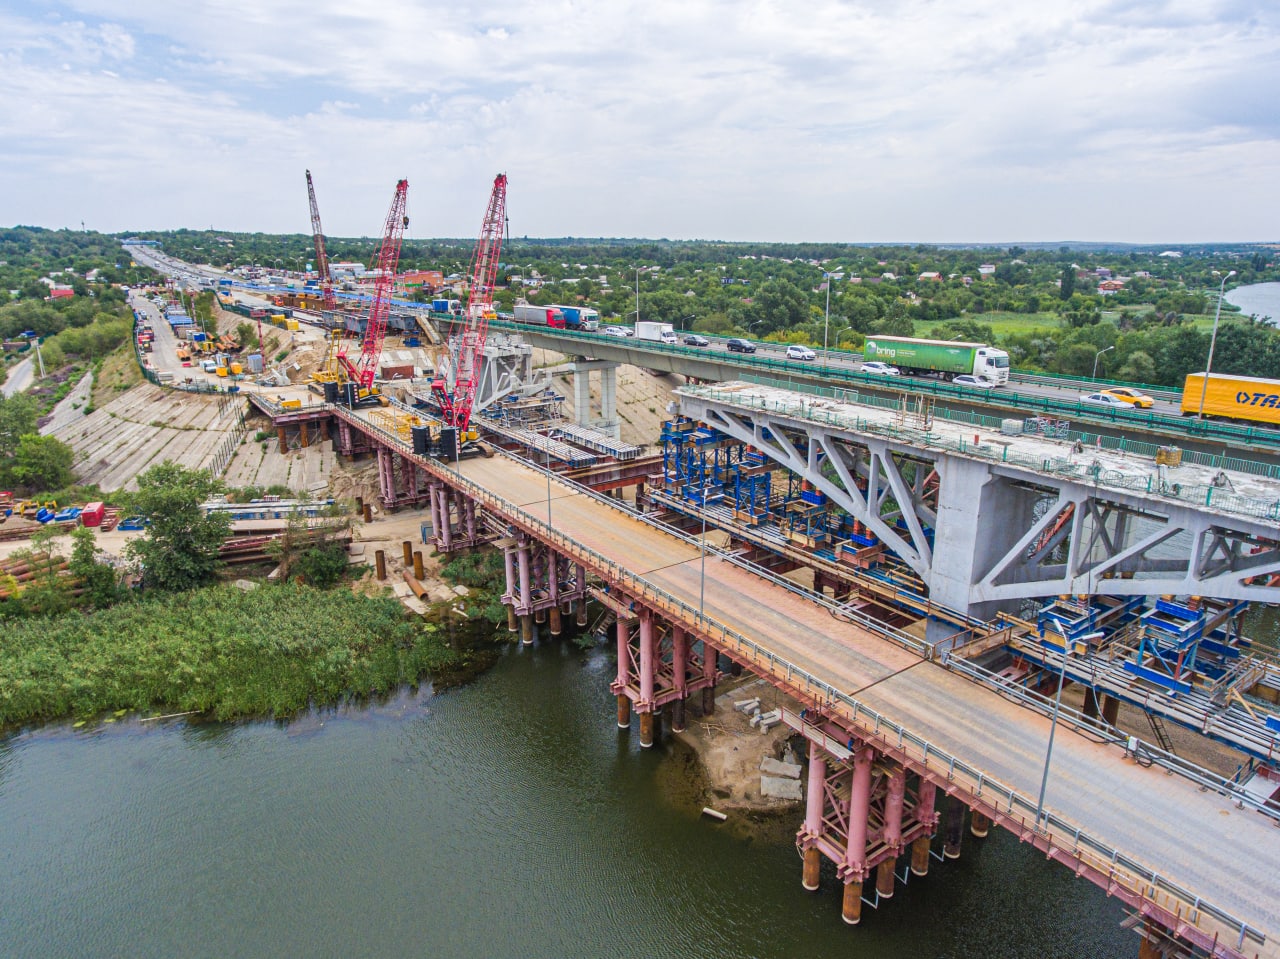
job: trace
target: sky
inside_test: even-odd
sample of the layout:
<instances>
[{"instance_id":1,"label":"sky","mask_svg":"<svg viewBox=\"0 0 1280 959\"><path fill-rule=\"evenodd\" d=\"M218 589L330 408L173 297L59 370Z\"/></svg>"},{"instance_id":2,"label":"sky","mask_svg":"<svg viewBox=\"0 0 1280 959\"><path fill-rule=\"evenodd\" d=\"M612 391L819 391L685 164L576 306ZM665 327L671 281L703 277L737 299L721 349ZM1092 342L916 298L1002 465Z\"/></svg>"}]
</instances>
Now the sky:
<instances>
[{"instance_id":1,"label":"sky","mask_svg":"<svg viewBox=\"0 0 1280 959\"><path fill-rule=\"evenodd\" d=\"M417 0L126 0L0 0L0 223L117 231L179 228L310 233L304 171L313 173L326 234L359 237L379 232L399 177L409 179L410 237L470 237L478 233L494 174L507 172L510 235L789 241L952 243L1085 240L1147 243L1244 242L1280 240L1280 4L1235 0L898 0L894 3L750 0L491 0L482 4Z\"/></svg>"}]
</instances>

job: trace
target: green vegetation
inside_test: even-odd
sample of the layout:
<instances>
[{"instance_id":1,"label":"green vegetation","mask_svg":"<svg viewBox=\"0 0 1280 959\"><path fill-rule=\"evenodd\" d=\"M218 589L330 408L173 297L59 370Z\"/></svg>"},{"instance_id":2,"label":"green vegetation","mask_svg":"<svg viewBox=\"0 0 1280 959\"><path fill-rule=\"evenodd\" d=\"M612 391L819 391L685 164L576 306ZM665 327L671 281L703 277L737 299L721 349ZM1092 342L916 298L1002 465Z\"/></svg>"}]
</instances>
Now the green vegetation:
<instances>
[{"instance_id":1,"label":"green vegetation","mask_svg":"<svg viewBox=\"0 0 1280 959\"><path fill-rule=\"evenodd\" d=\"M452 582L466 586L473 593L467 606L473 609L478 607L483 618L493 624L506 623L506 612L501 602L501 596L505 588L502 553L493 549L485 549L458 554L441 568L441 575Z\"/></svg>"},{"instance_id":2,"label":"green vegetation","mask_svg":"<svg viewBox=\"0 0 1280 959\"><path fill-rule=\"evenodd\" d=\"M129 542L127 553L144 564L144 585L166 591L187 590L211 581L219 565L218 549L229 533L231 523L225 513L205 514L200 504L222 490L223 485L205 469L192 470L166 461L138 475L138 491L128 497L130 510L149 518L150 523L144 536Z\"/></svg>"},{"instance_id":3,"label":"green vegetation","mask_svg":"<svg viewBox=\"0 0 1280 959\"><path fill-rule=\"evenodd\" d=\"M868 333L960 338L962 329L974 323L1011 352L1015 366L1088 376L1099 349L1114 346L1101 360L1098 375L1113 378L1153 368L1154 383L1177 387L1187 371L1203 368L1209 337L1195 335L1210 324L1221 275L1236 269L1233 285L1280 279L1272 251L1264 246L1173 248L1181 256L1163 256L1165 247L1112 246L969 248L623 240L532 239L510 239L502 252L507 271L494 295L499 308L509 310L519 296L535 303L586 303L622 323L635 319L637 283L640 316L686 329L822 346L825 333L829 346L857 350ZM297 271L311 258L311 237L179 231L149 234L177 257L222 266L277 264ZM1229 304L1223 314L1234 331L1218 346L1214 369L1265 376L1280 375L1280 334L1233 317ZM473 240L406 241L400 262L404 268L435 268L447 274L465 274ZM329 238L334 258L369 261L373 240Z\"/></svg>"},{"instance_id":4,"label":"green vegetation","mask_svg":"<svg viewBox=\"0 0 1280 959\"><path fill-rule=\"evenodd\" d=\"M219 720L266 715L286 717L317 703L386 692L405 682L415 683L428 674L458 666L465 657L450 650L433 625L411 625L395 599L362 597L343 590L327 591L291 584L243 591L229 585L126 603L94 613L73 613L7 624L4 644L0 645L0 723L11 724L120 709L203 712Z\"/></svg>"},{"instance_id":5,"label":"green vegetation","mask_svg":"<svg viewBox=\"0 0 1280 959\"><path fill-rule=\"evenodd\" d=\"M39 403L28 394L16 394L8 398L0 398L0 487L30 494L43 494L69 486L73 480L72 466L74 453L70 446L52 437L40 436L37 431Z\"/></svg>"}]
</instances>

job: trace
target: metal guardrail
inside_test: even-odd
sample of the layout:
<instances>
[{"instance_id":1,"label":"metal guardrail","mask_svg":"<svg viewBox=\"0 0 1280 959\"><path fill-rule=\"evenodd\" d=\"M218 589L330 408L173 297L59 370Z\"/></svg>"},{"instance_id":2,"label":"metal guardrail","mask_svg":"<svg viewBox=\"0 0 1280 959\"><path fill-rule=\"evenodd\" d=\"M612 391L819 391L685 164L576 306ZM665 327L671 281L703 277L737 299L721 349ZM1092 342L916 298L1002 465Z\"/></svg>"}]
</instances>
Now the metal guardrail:
<instances>
[{"instance_id":1,"label":"metal guardrail","mask_svg":"<svg viewBox=\"0 0 1280 959\"><path fill-rule=\"evenodd\" d=\"M1142 753L1156 765L1244 806L1251 808L1280 823L1280 808L1262 801L1245 790L1233 779L1224 777L1137 737L1133 737ZM997 674L974 662L944 653L939 661L944 666L994 690L1047 717L1053 713L1053 700L1033 691L1004 679ZM1131 736L1102 721L1064 704L1059 704L1058 721L1066 723L1083 734L1096 737L1107 743L1126 744Z\"/></svg>"},{"instance_id":2,"label":"metal guardrail","mask_svg":"<svg viewBox=\"0 0 1280 959\"><path fill-rule=\"evenodd\" d=\"M1023 832L1038 837L1049 848L1093 870L1194 927L1207 939L1216 939L1220 930L1205 930L1200 924L1206 916L1235 934L1237 951L1248 941L1265 944L1266 934L1237 917L1213 905L1053 813L1038 811L1034 802L817 677L772 652L588 546L581 544L521 507L507 501L465 477L454 464L430 459L429 464L449 474L450 481L496 513L516 521L567 555L584 560L635 595L668 613L680 616L722 649L731 650L823 707L830 714L839 715L863 733L921 767L969 792L1007 817L1017 819ZM395 436L364 419L353 417L360 427L380 435L385 442L401 448L405 444Z\"/></svg>"},{"instance_id":3,"label":"metal guardrail","mask_svg":"<svg viewBox=\"0 0 1280 959\"><path fill-rule=\"evenodd\" d=\"M671 344L620 338L597 333L573 332L494 320L489 327L564 338L575 343L597 343L615 348L629 348L699 360L777 372L809 379L817 377L880 388L900 388L966 402L1001 406L1020 412L1043 413L1124 427L1139 428L1202 441L1251 444L1280 451L1280 429L1239 425L1126 408L1111 408L1045 397L1026 396L1006 390L963 387L945 382L910 378L890 378L837 367L815 367L813 362L793 361L749 354L708 353L701 349Z\"/></svg>"},{"instance_id":4,"label":"metal guardrail","mask_svg":"<svg viewBox=\"0 0 1280 959\"><path fill-rule=\"evenodd\" d=\"M1242 496L1211 485L1185 484L1160 480L1154 473L1146 476L1123 476L1112 470L1096 469L1064 459L1050 459L1011 453L1008 444L969 444L962 438L956 440L923 431L893 432L886 425L854 415L852 423L849 417L826 409L804 408L798 405L751 396L717 387L691 385L680 388L683 392L735 407L769 412L835 427L876 434L915 446L952 452L1066 477L1088 484L1164 498L1193 506L1259 519L1280 522L1280 497L1270 500ZM898 409L894 401L879 397L840 396L837 388L832 398L845 403L883 409Z\"/></svg>"},{"instance_id":5,"label":"metal guardrail","mask_svg":"<svg viewBox=\"0 0 1280 959\"><path fill-rule=\"evenodd\" d=\"M1071 390L1084 393L1120 388L1131 389L1160 400L1177 403L1181 400L1181 391L1125 381L1076 377L1071 375L1048 372L1024 370L1011 370L1010 381L1034 385L1039 385Z\"/></svg>"}]
</instances>

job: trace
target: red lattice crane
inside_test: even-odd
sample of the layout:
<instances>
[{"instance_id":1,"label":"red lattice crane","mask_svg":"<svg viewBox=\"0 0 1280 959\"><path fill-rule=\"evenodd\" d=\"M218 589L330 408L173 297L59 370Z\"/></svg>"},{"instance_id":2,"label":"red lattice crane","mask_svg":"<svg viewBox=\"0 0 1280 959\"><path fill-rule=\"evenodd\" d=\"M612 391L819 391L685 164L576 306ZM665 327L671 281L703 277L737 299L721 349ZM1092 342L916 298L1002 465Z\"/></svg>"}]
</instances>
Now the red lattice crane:
<instances>
[{"instance_id":1,"label":"red lattice crane","mask_svg":"<svg viewBox=\"0 0 1280 959\"><path fill-rule=\"evenodd\" d=\"M437 378L432 384L445 424L457 428L463 439L469 434L489 320L494 317L493 296L505 226L506 174L498 174L494 181L488 206L472 259L465 327L461 334L455 365L454 387L451 394L444 379Z\"/></svg>"},{"instance_id":2,"label":"red lattice crane","mask_svg":"<svg viewBox=\"0 0 1280 959\"><path fill-rule=\"evenodd\" d=\"M374 294L369 304L360 356L354 364L343 351L338 354L338 362L348 380L357 384L359 399L376 394L373 385L385 335L391 297L400 256L403 235L408 223L406 208L408 182L404 178L397 183L393 200L384 225L383 238L376 257L376 274Z\"/></svg>"},{"instance_id":3,"label":"red lattice crane","mask_svg":"<svg viewBox=\"0 0 1280 959\"><path fill-rule=\"evenodd\" d=\"M331 311L336 310L336 300L333 290L320 216L311 174L307 169L306 177L317 269L322 291L323 309Z\"/></svg>"}]
</instances>

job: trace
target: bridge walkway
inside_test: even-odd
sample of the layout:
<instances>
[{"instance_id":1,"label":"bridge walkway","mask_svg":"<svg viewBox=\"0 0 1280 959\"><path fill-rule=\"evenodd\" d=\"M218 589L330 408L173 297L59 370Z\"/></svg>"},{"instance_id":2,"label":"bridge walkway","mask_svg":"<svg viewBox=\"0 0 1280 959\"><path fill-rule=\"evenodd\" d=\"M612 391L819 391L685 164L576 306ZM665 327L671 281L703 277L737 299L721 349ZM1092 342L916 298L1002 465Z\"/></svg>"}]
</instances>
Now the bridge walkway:
<instances>
[{"instance_id":1,"label":"bridge walkway","mask_svg":"<svg viewBox=\"0 0 1280 959\"><path fill-rule=\"evenodd\" d=\"M688 609L698 610L705 561L705 617L748 639L763 653L746 664L784 687L799 687L793 668L799 668L861 704L865 714L838 709L855 726L866 724L868 708L907 732L908 746L918 738L983 773L989 794L1001 785L1012 790L1006 826L1025 818L1024 839L1034 829L1022 797L1038 795L1051 722L866 629L834 618L826 609L709 553L704 559L697 546L640 520L556 479L538 471L505 456L446 464L415 457L406 441L375 426L364 414L341 410L340 417L363 420L369 432L481 500L492 511L530 526L550 521L547 536L563 538L557 546L577 544ZM1054 816L1054 845L1071 847L1074 827L1077 855L1103 847L1140 866L1198 899L1266 934L1266 941L1245 940L1241 953L1280 957L1280 828L1256 812L1239 810L1226 798L1158 769L1137 766L1115 744L1103 744L1059 723L1045 806ZM1222 922L1222 941L1234 947L1237 934Z\"/></svg>"}]
</instances>

